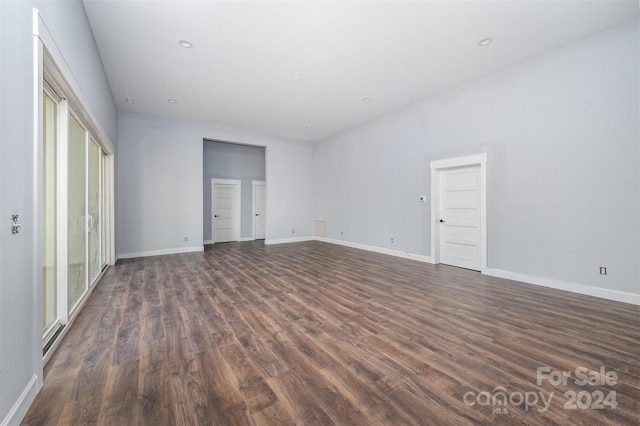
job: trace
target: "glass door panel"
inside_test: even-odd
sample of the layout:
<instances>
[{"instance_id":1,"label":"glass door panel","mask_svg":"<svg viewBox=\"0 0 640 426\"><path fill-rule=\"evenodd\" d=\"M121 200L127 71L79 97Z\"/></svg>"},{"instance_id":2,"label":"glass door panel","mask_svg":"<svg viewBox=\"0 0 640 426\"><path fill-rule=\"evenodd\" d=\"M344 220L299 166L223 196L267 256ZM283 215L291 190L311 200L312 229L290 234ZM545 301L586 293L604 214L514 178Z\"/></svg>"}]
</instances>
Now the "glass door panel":
<instances>
[{"instance_id":1,"label":"glass door panel","mask_svg":"<svg viewBox=\"0 0 640 426\"><path fill-rule=\"evenodd\" d=\"M68 148L68 304L70 313L87 289L86 262L86 231L87 227L86 206L86 131L75 117L69 113Z\"/></svg>"},{"instance_id":2,"label":"glass door panel","mask_svg":"<svg viewBox=\"0 0 640 426\"><path fill-rule=\"evenodd\" d=\"M88 192L89 202L89 213L87 217L89 233L88 235L89 251L89 283L93 284L95 280L101 272L101 224L102 220L101 213L101 160L102 158L101 149L97 143L91 137L89 156L89 188Z\"/></svg>"},{"instance_id":3,"label":"glass door panel","mask_svg":"<svg viewBox=\"0 0 640 426\"><path fill-rule=\"evenodd\" d=\"M43 166L43 198L42 202L43 222L43 251L42 255L43 269L42 273L43 287L43 322L42 327L43 337L47 337L50 331L58 321L56 251L56 189L57 181L56 176L57 128L56 124L57 118L57 104L45 90L43 97L43 144L42 148Z\"/></svg>"},{"instance_id":4,"label":"glass door panel","mask_svg":"<svg viewBox=\"0 0 640 426\"><path fill-rule=\"evenodd\" d=\"M108 228L108 223L109 217L107 208L108 204L107 194L108 194L107 184L109 175L107 170L108 164L106 155L104 151L102 151L101 162L101 200L102 204L101 213L103 214L101 220L101 267L103 271L108 266L107 255L109 248L108 241L109 237Z\"/></svg>"}]
</instances>

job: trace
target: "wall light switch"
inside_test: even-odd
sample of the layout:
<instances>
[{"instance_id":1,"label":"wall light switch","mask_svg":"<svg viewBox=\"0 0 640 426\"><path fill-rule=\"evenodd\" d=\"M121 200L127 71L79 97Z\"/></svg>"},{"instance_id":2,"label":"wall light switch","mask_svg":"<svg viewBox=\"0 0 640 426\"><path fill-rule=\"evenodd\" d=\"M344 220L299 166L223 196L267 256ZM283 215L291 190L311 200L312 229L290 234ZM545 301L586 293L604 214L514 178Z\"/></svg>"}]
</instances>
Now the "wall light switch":
<instances>
[{"instance_id":1,"label":"wall light switch","mask_svg":"<svg viewBox=\"0 0 640 426\"><path fill-rule=\"evenodd\" d=\"M420 197L419 195L419 201L422 202L426 202L426 197L425 195L421 195Z\"/></svg>"},{"instance_id":2,"label":"wall light switch","mask_svg":"<svg viewBox=\"0 0 640 426\"><path fill-rule=\"evenodd\" d=\"M21 225L19 221L19 215L16 214L11 216L11 228L12 234L18 234L20 231Z\"/></svg>"}]
</instances>

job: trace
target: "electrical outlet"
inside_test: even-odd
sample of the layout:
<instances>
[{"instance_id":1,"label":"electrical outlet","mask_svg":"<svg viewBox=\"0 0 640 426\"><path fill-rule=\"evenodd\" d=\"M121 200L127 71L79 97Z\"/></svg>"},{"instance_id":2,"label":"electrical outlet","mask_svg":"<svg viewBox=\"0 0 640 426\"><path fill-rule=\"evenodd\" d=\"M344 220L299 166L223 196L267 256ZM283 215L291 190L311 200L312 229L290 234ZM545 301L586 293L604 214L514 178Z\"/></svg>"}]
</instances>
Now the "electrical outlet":
<instances>
[{"instance_id":1,"label":"electrical outlet","mask_svg":"<svg viewBox=\"0 0 640 426\"><path fill-rule=\"evenodd\" d=\"M605 267L600 267L599 270L601 275L607 275L607 268Z\"/></svg>"},{"instance_id":2,"label":"electrical outlet","mask_svg":"<svg viewBox=\"0 0 640 426\"><path fill-rule=\"evenodd\" d=\"M394 243L394 238L390 238L390 243L394 244L392 243Z\"/></svg>"},{"instance_id":3,"label":"electrical outlet","mask_svg":"<svg viewBox=\"0 0 640 426\"><path fill-rule=\"evenodd\" d=\"M293 234L295 234L295 229L292 229L291 232Z\"/></svg>"},{"instance_id":4,"label":"electrical outlet","mask_svg":"<svg viewBox=\"0 0 640 426\"><path fill-rule=\"evenodd\" d=\"M185 243L187 240L188 242L188 238L186 235L184 238Z\"/></svg>"},{"instance_id":5,"label":"electrical outlet","mask_svg":"<svg viewBox=\"0 0 640 426\"><path fill-rule=\"evenodd\" d=\"M341 236L344 236L344 232L342 230L340 233Z\"/></svg>"}]
</instances>

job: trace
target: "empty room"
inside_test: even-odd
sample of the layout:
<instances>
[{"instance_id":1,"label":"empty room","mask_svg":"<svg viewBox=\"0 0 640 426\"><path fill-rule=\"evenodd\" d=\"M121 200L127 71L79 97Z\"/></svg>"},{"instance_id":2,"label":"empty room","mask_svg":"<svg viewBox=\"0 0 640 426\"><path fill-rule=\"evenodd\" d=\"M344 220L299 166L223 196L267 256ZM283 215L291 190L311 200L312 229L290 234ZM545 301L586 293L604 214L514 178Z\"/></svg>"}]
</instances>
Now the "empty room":
<instances>
[{"instance_id":1,"label":"empty room","mask_svg":"<svg viewBox=\"0 0 640 426\"><path fill-rule=\"evenodd\" d=\"M366 1L0 0L0 245L0 426L29 425L640 425L640 5L637 0Z\"/></svg>"}]
</instances>

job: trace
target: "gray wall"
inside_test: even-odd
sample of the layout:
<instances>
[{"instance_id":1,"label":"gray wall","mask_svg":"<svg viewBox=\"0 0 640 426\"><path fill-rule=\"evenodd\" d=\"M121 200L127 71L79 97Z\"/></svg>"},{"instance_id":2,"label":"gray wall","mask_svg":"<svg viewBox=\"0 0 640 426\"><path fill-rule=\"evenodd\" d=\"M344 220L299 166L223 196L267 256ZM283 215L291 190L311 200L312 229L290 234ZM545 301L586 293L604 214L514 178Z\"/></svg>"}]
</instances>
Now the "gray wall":
<instances>
[{"instance_id":1,"label":"gray wall","mask_svg":"<svg viewBox=\"0 0 640 426\"><path fill-rule=\"evenodd\" d=\"M0 423L4 420L33 377L42 380L41 362L42 351L39 333L33 334L41 326L35 322L39 315L37 271L39 267L38 258L39 252L34 233L34 227L37 216L35 203L33 158L34 154L33 59L33 44L32 7L38 9L85 98L89 100L87 107L114 141L116 137L116 109L82 3L78 1L25 1L0 1L0 215L3 224L0 228ZM23 225L21 234L11 236L7 218L12 214L19 214ZM22 409L29 404L34 395L29 393Z\"/></svg>"},{"instance_id":2,"label":"gray wall","mask_svg":"<svg viewBox=\"0 0 640 426\"><path fill-rule=\"evenodd\" d=\"M318 143L315 152L315 218L327 221L327 237L430 256L430 205L418 202L418 196L430 193L430 161L484 152L488 153L488 268L635 294L639 294L639 183L639 93L638 20L588 38L445 93ZM598 266L608 266L609 276L599 276Z\"/></svg>"},{"instance_id":3,"label":"gray wall","mask_svg":"<svg viewBox=\"0 0 640 426\"><path fill-rule=\"evenodd\" d=\"M203 217L204 237L205 242L212 240L211 179L216 178L241 180L241 238L252 238L253 226L252 209L253 205L252 192L252 180L265 180L265 148L245 145L211 141L203 141L203 171L204 175L203 186L203 200L204 213Z\"/></svg>"},{"instance_id":4,"label":"gray wall","mask_svg":"<svg viewBox=\"0 0 640 426\"><path fill-rule=\"evenodd\" d=\"M267 221L266 238L270 240L313 235L312 194L313 144L273 137L237 129L200 123L186 122L121 111L119 115L118 148L117 156L118 168L117 174L116 253L121 256L202 249L204 229L203 139L230 141L242 144L266 147L266 160L265 179L268 183L267 200ZM294 236L290 230L297 229Z\"/></svg>"}]
</instances>

